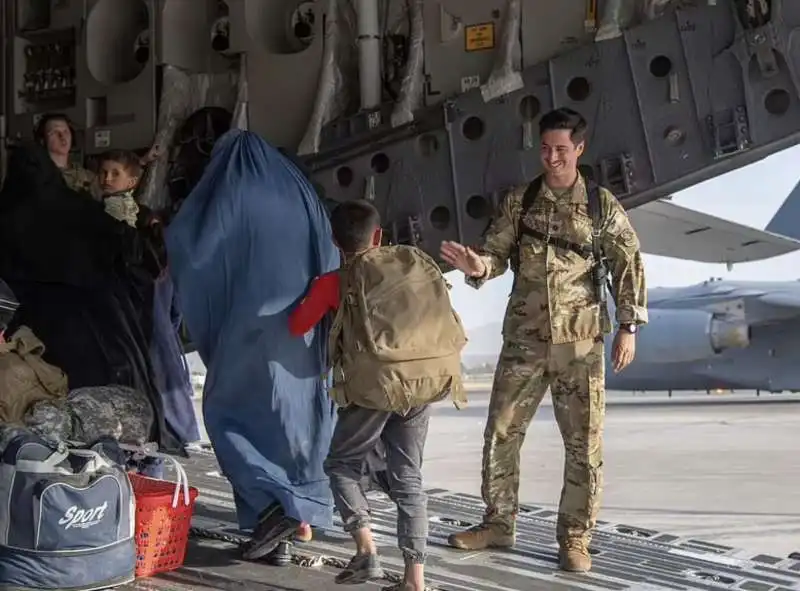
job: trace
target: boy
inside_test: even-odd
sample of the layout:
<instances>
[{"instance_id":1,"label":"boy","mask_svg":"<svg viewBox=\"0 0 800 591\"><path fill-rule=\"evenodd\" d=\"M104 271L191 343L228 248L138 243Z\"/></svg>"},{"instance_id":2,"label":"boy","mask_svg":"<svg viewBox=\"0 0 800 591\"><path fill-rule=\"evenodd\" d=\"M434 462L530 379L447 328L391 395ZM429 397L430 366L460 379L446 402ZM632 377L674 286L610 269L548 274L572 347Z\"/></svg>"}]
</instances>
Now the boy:
<instances>
[{"instance_id":1,"label":"boy","mask_svg":"<svg viewBox=\"0 0 800 591\"><path fill-rule=\"evenodd\" d=\"M370 248L379 247L382 239L382 232L379 213L372 205L365 201L349 201L341 204L334 208L331 214L331 224L335 242L342 252L346 265L349 259L359 252ZM295 336L302 336L318 324L327 313L338 310L340 301L340 269L317 277L311 284L309 292L290 316L289 323L290 332Z\"/></svg>"},{"instance_id":2,"label":"boy","mask_svg":"<svg viewBox=\"0 0 800 591\"><path fill-rule=\"evenodd\" d=\"M118 220L126 223L132 227L136 227L139 213L139 207L133 196L143 171L141 160L137 155L131 152L120 150L112 150L102 155L100 161L99 180L102 192L102 198L106 213Z\"/></svg>"},{"instance_id":3,"label":"boy","mask_svg":"<svg viewBox=\"0 0 800 591\"><path fill-rule=\"evenodd\" d=\"M369 524L369 507L362 485L363 463L381 441L385 447L390 496L398 508L398 543L405 559L404 580L392 589L399 591L423 591L428 526L427 499L422 487L422 464L432 403L451 393L455 399L462 395L460 352L466 342L462 325L450 304L448 287L437 265L417 248L402 246L379 247L382 235L378 211L366 201L352 201L341 204L330 214L334 240L346 259L342 270L318 277L290 319L290 330L298 336L311 328L330 310L337 310L328 348L334 375L331 397L341 408L324 469L330 478L334 500L347 532L353 536L358 550L346 568L335 578L338 584L359 584L384 577Z\"/></svg>"}]
</instances>

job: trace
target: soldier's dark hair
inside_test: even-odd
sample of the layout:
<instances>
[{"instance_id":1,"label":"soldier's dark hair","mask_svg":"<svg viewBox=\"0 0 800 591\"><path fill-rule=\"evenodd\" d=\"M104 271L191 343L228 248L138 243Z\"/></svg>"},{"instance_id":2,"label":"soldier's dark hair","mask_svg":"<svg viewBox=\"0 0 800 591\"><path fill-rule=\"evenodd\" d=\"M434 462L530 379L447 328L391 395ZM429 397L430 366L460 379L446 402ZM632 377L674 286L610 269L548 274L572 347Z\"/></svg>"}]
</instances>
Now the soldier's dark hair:
<instances>
[{"instance_id":1,"label":"soldier's dark hair","mask_svg":"<svg viewBox=\"0 0 800 591\"><path fill-rule=\"evenodd\" d=\"M374 233L380 226L380 214L372 204L364 200L354 200L341 203L335 207L330 217L330 221L334 238L337 244L345 254L353 254L369 247Z\"/></svg>"},{"instance_id":2,"label":"soldier's dark hair","mask_svg":"<svg viewBox=\"0 0 800 591\"><path fill-rule=\"evenodd\" d=\"M34 139L43 145L46 145L47 133L47 124L53 121L63 121L68 127L72 137L71 141L73 145L70 147L74 147L75 137L75 128L70 118L65 113L44 113L34 127L33 132Z\"/></svg>"},{"instance_id":3,"label":"soldier's dark hair","mask_svg":"<svg viewBox=\"0 0 800 591\"><path fill-rule=\"evenodd\" d=\"M121 164L126 171L132 176L139 177L143 174L143 168L139 156L132 151L122 150L110 150L100 155L97 163L101 164L104 162L115 162Z\"/></svg>"},{"instance_id":4,"label":"soldier's dark hair","mask_svg":"<svg viewBox=\"0 0 800 591\"><path fill-rule=\"evenodd\" d=\"M562 130L569 130L572 141L576 145L585 140L587 128L587 123L585 119L581 114L574 110L566 107L562 107L551 111L545 114L540 118L539 125L540 136L549 131Z\"/></svg>"}]
</instances>

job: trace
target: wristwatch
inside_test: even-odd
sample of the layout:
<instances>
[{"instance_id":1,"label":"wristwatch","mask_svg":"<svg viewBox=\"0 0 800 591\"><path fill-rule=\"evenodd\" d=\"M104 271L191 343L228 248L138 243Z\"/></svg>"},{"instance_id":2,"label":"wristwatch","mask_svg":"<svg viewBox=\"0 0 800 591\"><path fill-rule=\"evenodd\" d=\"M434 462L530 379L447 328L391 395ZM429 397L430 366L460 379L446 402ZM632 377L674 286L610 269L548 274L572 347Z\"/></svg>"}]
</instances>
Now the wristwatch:
<instances>
[{"instance_id":1,"label":"wristwatch","mask_svg":"<svg viewBox=\"0 0 800 591\"><path fill-rule=\"evenodd\" d=\"M636 334L638 330L638 326L635 324L622 324L618 327L622 330L631 334Z\"/></svg>"}]
</instances>

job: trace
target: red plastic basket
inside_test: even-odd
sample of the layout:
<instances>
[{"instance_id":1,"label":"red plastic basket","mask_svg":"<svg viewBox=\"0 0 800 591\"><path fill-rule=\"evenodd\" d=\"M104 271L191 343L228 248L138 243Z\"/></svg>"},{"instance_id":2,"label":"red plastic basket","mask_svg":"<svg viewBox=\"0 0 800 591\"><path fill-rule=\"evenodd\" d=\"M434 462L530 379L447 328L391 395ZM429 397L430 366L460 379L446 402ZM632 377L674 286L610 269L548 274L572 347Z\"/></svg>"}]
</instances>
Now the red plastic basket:
<instances>
[{"instance_id":1,"label":"red plastic basket","mask_svg":"<svg viewBox=\"0 0 800 591\"><path fill-rule=\"evenodd\" d=\"M180 568L184 562L188 541L191 522L198 490L189 486L189 503L186 504L182 484L155 479L132 473L130 477L136 500L135 538L137 549L137 557L135 574L137 578L146 577ZM178 487L177 506L173 507L176 496L176 487Z\"/></svg>"}]
</instances>

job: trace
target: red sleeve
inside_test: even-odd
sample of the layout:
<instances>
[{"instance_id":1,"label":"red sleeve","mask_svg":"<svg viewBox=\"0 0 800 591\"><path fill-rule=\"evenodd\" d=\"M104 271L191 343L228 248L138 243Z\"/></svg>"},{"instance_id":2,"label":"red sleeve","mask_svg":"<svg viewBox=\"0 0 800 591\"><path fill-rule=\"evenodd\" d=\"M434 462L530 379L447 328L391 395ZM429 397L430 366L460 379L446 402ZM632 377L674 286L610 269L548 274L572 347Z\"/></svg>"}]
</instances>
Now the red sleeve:
<instances>
[{"instance_id":1,"label":"red sleeve","mask_svg":"<svg viewBox=\"0 0 800 591\"><path fill-rule=\"evenodd\" d=\"M292 312L289 319L289 331L294 336L302 336L318 324L323 317L330 311L338 308L339 300L339 279L338 272L332 272L316 278L312 283L308 293Z\"/></svg>"}]
</instances>

